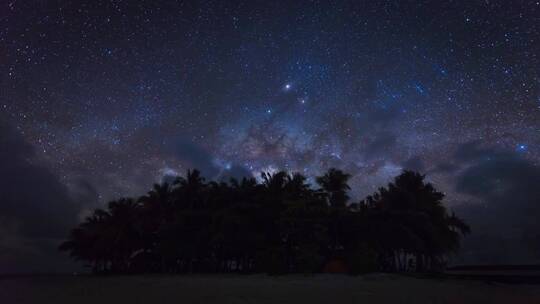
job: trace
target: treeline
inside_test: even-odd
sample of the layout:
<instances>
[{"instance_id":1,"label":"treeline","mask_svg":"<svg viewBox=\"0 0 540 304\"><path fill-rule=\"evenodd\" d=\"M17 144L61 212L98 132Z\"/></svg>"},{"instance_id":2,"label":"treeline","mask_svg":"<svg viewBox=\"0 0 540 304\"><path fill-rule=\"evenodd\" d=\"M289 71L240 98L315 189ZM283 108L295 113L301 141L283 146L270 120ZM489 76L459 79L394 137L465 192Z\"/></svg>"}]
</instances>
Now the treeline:
<instances>
[{"instance_id":1,"label":"treeline","mask_svg":"<svg viewBox=\"0 0 540 304\"><path fill-rule=\"evenodd\" d=\"M69 239L60 246L60 250L68 251L72 257L85 262L96 273L186 273L203 272L282 273L336 271L355 273L374 271L436 271L442 269L449 254L458 249L461 235L469 232L469 227L453 214L449 214L442 203L444 195L424 180L425 176L406 170L385 187L360 202L351 202L348 195L350 175L336 169L331 169L325 174L314 179L319 187L311 187L303 175L280 172L274 174L262 173L261 183L252 177L228 182L206 182L198 170L188 171L186 177L179 177L171 184L156 184L148 194L137 198L123 198L109 203L106 209L97 209L70 233Z\"/></svg>"}]
</instances>

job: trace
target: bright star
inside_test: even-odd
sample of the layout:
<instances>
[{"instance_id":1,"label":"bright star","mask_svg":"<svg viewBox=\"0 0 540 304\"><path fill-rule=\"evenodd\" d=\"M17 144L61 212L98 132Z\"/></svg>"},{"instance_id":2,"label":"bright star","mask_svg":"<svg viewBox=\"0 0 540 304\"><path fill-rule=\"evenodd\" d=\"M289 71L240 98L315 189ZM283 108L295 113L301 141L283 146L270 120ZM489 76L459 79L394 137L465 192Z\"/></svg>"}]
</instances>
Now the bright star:
<instances>
[{"instance_id":1,"label":"bright star","mask_svg":"<svg viewBox=\"0 0 540 304\"><path fill-rule=\"evenodd\" d=\"M291 87L291 84L287 84L289 83L285 84L285 90L287 90L291 89L292 85Z\"/></svg>"}]
</instances>

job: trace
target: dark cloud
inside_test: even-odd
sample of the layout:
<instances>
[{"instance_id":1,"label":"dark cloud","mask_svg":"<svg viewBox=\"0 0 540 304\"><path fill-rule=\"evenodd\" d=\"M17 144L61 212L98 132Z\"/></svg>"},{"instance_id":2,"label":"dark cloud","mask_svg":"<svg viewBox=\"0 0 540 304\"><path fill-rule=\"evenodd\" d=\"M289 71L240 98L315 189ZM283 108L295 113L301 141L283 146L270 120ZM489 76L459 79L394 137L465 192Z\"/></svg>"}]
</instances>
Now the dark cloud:
<instances>
[{"instance_id":1,"label":"dark cloud","mask_svg":"<svg viewBox=\"0 0 540 304\"><path fill-rule=\"evenodd\" d=\"M4 123L0 123L0 144L2 148L0 154L0 182L1 186L0 191L0 217L4 221L15 221L22 234L29 237L57 237L66 235L67 230L77 221L79 206L72 201L67 187L59 181L58 177L45 167L36 163L33 147L23 140L21 135Z\"/></svg>"},{"instance_id":2,"label":"dark cloud","mask_svg":"<svg viewBox=\"0 0 540 304\"><path fill-rule=\"evenodd\" d=\"M97 193L91 185L82 180L74 180L69 187L61 183L58 177L48 169L40 164L34 152L34 148L17 132L7 124L0 121L0 178L0 273L19 272L46 272L63 271L67 269L74 269L70 261L56 250L59 243L67 234L69 230L78 222L81 209L86 205L97 202Z\"/></svg>"},{"instance_id":3,"label":"dark cloud","mask_svg":"<svg viewBox=\"0 0 540 304\"><path fill-rule=\"evenodd\" d=\"M70 190L70 197L82 208L86 208L95 207L99 200L100 195L97 189L94 184L83 178L74 178L69 184L68 186Z\"/></svg>"},{"instance_id":4,"label":"dark cloud","mask_svg":"<svg viewBox=\"0 0 540 304\"><path fill-rule=\"evenodd\" d=\"M511 261L527 254L519 250L528 247L523 244L525 236L537 234L540 229L540 203L540 167L523 157L519 154L482 147L479 143L467 143L459 148L454 156L454 161L462 167L456 177L455 189L457 193L464 194L472 198L472 202L459 208L459 212L471 223L473 230L472 239L487 240L494 242L503 240L507 243L513 243L515 249L511 251L499 252L497 259ZM497 256L495 252L490 252L491 257Z\"/></svg>"},{"instance_id":5,"label":"dark cloud","mask_svg":"<svg viewBox=\"0 0 540 304\"><path fill-rule=\"evenodd\" d=\"M29 238L21 236L21 232L14 227L3 223L0 226L0 274L41 273L63 273L77 271L81 270L81 266L64 254L58 251L58 245L62 241L58 239L42 238Z\"/></svg>"},{"instance_id":6,"label":"dark cloud","mask_svg":"<svg viewBox=\"0 0 540 304\"><path fill-rule=\"evenodd\" d=\"M213 177L219 174L220 169L214 162L214 158L211 153L206 150L193 142L180 138L172 141L171 145L168 148L170 153L181 161L187 163L188 167L195 168L201 171L204 176L209 177Z\"/></svg>"}]
</instances>

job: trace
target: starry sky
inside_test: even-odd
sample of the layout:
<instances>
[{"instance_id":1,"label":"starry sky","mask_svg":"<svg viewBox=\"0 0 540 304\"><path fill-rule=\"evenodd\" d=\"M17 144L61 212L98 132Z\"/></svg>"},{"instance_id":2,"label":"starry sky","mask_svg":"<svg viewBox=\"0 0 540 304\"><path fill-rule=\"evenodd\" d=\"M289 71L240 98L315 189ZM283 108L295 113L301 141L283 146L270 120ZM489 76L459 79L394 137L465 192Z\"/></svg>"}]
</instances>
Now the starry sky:
<instances>
[{"instance_id":1,"label":"starry sky","mask_svg":"<svg viewBox=\"0 0 540 304\"><path fill-rule=\"evenodd\" d=\"M510 192L525 192L518 200L524 206L540 197L533 184L540 185L540 1L284 1L32 1L8 0L0 2L0 115L2 138L1 167L11 173L1 179L12 190L31 181L42 185L38 197L57 197L48 204L66 208L58 222L120 196L143 194L153 183L198 167L210 180L255 175L261 171L290 170L312 176L334 166L354 174L351 183L355 199L370 194L404 169L413 169L427 174L429 180L446 193L449 207L472 204L484 206L505 206ZM19 209L36 207L35 197L29 192L26 199L4 203L0 236L15 230L22 236L35 236L25 225L32 218L21 214ZM33 219L52 216L46 199ZM504 207L487 212L497 215Z\"/></svg>"}]
</instances>

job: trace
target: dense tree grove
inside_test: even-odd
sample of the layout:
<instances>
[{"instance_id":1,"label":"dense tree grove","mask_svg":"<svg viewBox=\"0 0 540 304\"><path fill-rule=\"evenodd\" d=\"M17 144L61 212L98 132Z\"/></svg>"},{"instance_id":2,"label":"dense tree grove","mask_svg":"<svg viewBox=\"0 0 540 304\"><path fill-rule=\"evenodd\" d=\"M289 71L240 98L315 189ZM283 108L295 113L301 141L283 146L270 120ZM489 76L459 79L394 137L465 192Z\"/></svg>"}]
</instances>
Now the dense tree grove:
<instances>
[{"instance_id":1,"label":"dense tree grove","mask_svg":"<svg viewBox=\"0 0 540 304\"><path fill-rule=\"evenodd\" d=\"M260 182L253 178L231 179L229 183L212 181L207 183L197 170L189 171L185 177L179 177L171 184L156 184L150 192L136 199L124 198L109 203L106 210L98 208L70 233L69 239L60 246L61 250L69 252L73 258L84 261L97 273L136 273L159 272L166 273L205 272L280 273L332 271L330 263L338 261L351 273L374 271L436 271L443 267L448 255L458 249L461 235L469 232L468 226L453 214L449 214L442 203L444 195L424 180L425 176L406 170L385 188L359 202L351 202L348 195L350 175L336 169L330 169L327 173L315 179L320 188L311 187L303 175L280 172L273 174L263 173Z\"/></svg>"}]
</instances>

